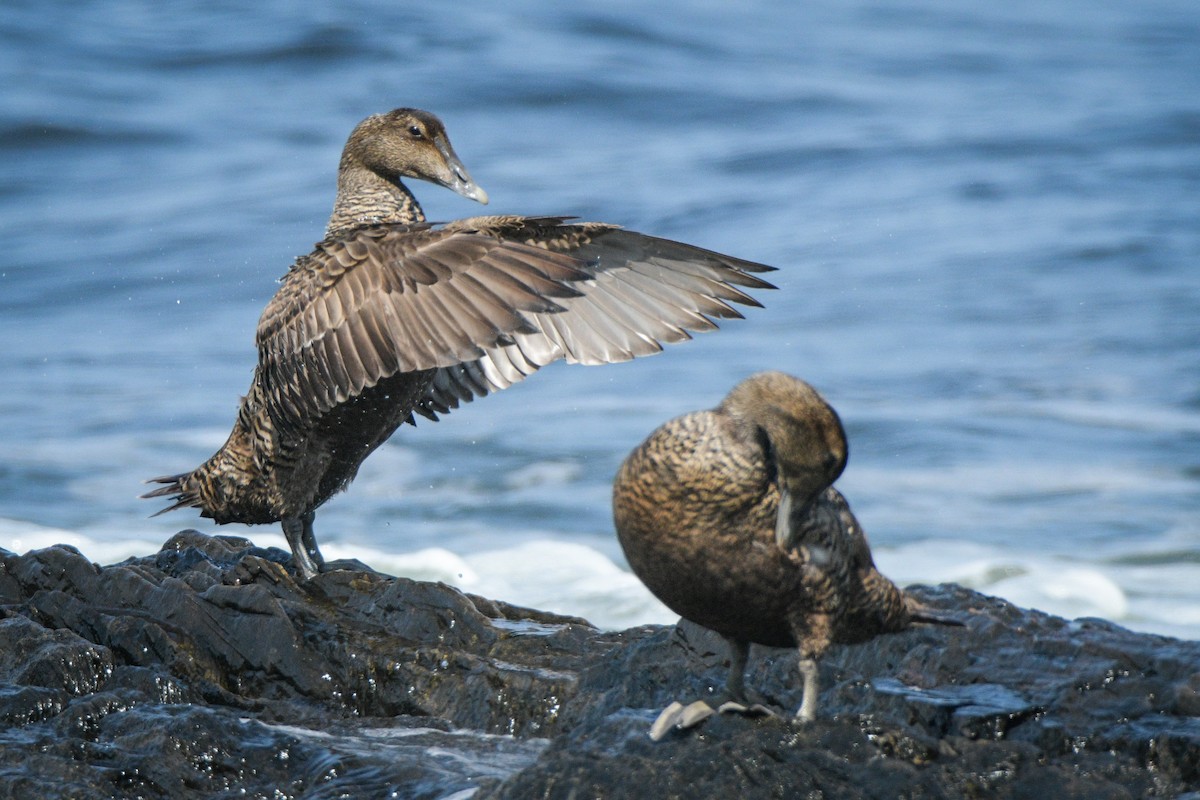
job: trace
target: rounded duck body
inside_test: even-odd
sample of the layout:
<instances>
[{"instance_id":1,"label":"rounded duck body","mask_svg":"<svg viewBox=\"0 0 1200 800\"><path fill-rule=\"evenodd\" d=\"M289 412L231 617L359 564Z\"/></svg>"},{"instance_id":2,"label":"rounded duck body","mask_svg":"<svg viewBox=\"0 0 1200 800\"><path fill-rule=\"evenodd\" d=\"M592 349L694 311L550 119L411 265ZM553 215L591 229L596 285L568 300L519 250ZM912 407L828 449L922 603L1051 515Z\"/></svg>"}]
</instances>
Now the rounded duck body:
<instances>
[{"instance_id":1,"label":"rounded duck body","mask_svg":"<svg viewBox=\"0 0 1200 800\"><path fill-rule=\"evenodd\" d=\"M633 571L661 601L681 616L717 632L730 641L733 655L727 690L735 700L745 699L742 679L749 643L798 649L805 683L800 718L813 719L816 701L816 661L832 643L854 643L906 628L920 612L874 565L867 539L844 498L832 485L846 465L848 450L843 427L834 409L807 383L777 371L756 374L736 386L716 409L687 414L662 425L628 456L617 473L613 496L614 520L619 540Z\"/></svg>"},{"instance_id":2,"label":"rounded duck body","mask_svg":"<svg viewBox=\"0 0 1200 800\"><path fill-rule=\"evenodd\" d=\"M555 360L586 364L612 363L658 352L664 345L716 327L715 319L741 317L734 305L760 305L742 289L774 288L755 274L771 267L601 223L577 222L562 216L484 216L431 225L402 178L430 181L485 204L488 200L455 153L440 119L418 109L398 109L364 119L349 136L338 170L337 195L324 239L293 264L260 318L256 338L259 362L227 443L196 470L151 480L162 485L144 496L172 498L165 511L191 506L218 523L281 523L301 575L311 578L325 567L313 533L314 511L353 479L364 459L416 413L433 420L464 403L510 386Z\"/></svg>"}]
</instances>

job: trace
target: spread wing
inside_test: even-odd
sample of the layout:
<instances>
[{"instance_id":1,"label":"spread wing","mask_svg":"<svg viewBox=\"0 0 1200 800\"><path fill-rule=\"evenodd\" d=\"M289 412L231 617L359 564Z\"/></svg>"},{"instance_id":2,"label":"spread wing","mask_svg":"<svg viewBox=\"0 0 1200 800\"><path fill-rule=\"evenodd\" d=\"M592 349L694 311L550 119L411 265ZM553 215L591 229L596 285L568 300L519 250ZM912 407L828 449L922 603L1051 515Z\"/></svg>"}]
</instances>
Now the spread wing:
<instances>
[{"instance_id":1,"label":"spread wing","mask_svg":"<svg viewBox=\"0 0 1200 800\"><path fill-rule=\"evenodd\" d=\"M280 430L303 428L320 415L389 376L402 372L446 368L485 357L489 349L506 346L514 335L536 333L534 315L559 313L563 308L559 302L579 295L573 285L589 278L580 260L568 254L470 230L421 226L374 226L318 244L313 253L298 260L261 316L257 333L259 353L258 373L273 424Z\"/></svg>"},{"instance_id":2,"label":"spread wing","mask_svg":"<svg viewBox=\"0 0 1200 800\"><path fill-rule=\"evenodd\" d=\"M716 328L713 319L742 316L731 304L761 305L739 288L774 288L752 274L772 268L598 223L566 223L562 217L476 217L442 226L414 225L371 226L318 244L313 253L298 260L263 314L258 326L259 374L272 422L278 430L298 429L385 378L401 372L437 370L430 389L414 410L435 419L460 403L509 386L557 359L590 365L622 361L661 350L663 344L691 338L689 332Z\"/></svg>"},{"instance_id":3,"label":"spread wing","mask_svg":"<svg viewBox=\"0 0 1200 800\"><path fill-rule=\"evenodd\" d=\"M664 344L690 339L690 333L717 328L714 319L742 317L733 304L762 305L739 288L769 289L774 287L752 273L769 271L774 268L672 241L592 223L550 226L537 230L528 242L580 258L588 278L575 286L579 295L556 300L562 311L539 311L529 314L534 330L515 331L510 340L486 347L482 356L440 368L426 396L414 410L432 419L464 403L514 384L555 360L592 365L623 361L661 351Z\"/></svg>"}]
</instances>

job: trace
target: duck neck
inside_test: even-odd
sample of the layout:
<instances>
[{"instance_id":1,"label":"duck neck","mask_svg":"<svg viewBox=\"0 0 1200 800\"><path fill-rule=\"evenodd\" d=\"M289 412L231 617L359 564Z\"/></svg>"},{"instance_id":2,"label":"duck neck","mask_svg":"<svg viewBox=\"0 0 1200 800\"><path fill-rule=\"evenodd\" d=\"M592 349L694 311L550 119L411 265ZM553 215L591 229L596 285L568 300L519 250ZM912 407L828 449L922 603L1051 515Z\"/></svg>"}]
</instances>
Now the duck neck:
<instances>
[{"instance_id":1,"label":"duck neck","mask_svg":"<svg viewBox=\"0 0 1200 800\"><path fill-rule=\"evenodd\" d=\"M339 171L337 194L326 232L328 238L366 225L392 223L409 224L423 222L425 218L422 210L415 197L399 179L390 181L362 165L344 164Z\"/></svg>"}]
</instances>

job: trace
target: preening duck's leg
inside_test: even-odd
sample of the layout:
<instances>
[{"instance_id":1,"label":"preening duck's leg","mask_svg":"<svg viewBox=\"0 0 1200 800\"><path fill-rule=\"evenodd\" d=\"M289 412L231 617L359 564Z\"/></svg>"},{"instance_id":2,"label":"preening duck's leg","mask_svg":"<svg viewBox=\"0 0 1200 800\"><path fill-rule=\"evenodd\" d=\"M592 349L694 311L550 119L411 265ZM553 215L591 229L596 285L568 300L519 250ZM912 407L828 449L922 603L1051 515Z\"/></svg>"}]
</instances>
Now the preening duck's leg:
<instances>
[{"instance_id":1,"label":"preening duck's leg","mask_svg":"<svg viewBox=\"0 0 1200 800\"><path fill-rule=\"evenodd\" d=\"M749 646L748 642L726 637L730 649L730 669L726 684L726 691L730 699L739 703L745 703L744 673L747 665Z\"/></svg>"},{"instance_id":2,"label":"preening duck's leg","mask_svg":"<svg viewBox=\"0 0 1200 800\"><path fill-rule=\"evenodd\" d=\"M313 530L314 512L310 511L298 517L285 518L281 522L282 528L291 548L294 561L302 576L306 580L315 577L324 567L324 561L317 546Z\"/></svg>"},{"instance_id":3,"label":"preening duck's leg","mask_svg":"<svg viewBox=\"0 0 1200 800\"><path fill-rule=\"evenodd\" d=\"M801 705L797 712L797 718L803 722L810 722L815 720L818 691L818 670L817 663L814 659L801 657L799 661L799 669L802 677L803 697Z\"/></svg>"},{"instance_id":4,"label":"preening duck's leg","mask_svg":"<svg viewBox=\"0 0 1200 800\"><path fill-rule=\"evenodd\" d=\"M831 643L833 621L829 614L819 613L810 615L805 626L796 625L793 629L798 643L799 661L798 665L802 680L803 698L795 717L802 722L811 722L815 720L819 692L817 660L825 653Z\"/></svg>"}]
</instances>

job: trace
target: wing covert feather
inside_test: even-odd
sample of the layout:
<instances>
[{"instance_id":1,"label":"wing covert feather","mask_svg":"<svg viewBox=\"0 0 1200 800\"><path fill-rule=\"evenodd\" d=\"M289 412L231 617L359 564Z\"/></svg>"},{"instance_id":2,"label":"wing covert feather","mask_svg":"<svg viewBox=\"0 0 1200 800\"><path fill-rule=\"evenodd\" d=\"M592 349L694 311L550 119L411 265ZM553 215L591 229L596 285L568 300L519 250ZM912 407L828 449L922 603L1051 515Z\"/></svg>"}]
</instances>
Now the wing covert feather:
<instances>
[{"instance_id":1,"label":"wing covert feather","mask_svg":"<svg viewBox=\"0 0 1200 800\"><path fill-rule=\"evenodd\" d=\"M259 368L266 382L270 416L281 430L303 428L332 408L395 373L442 368L485 356L488 347L502 346L514 333L537 331L530 315L560 313L559 300L579 295L572 285L587 277L577 257L508 239L426 226L394 226L369 227L319 244L311 255L300 258L263 314L258 328Z\"/></svg>"},{"instance_id":2,"label":"wing covert feather","mask_svg":"<svg viewBox=\"0 0 1200 800\"><path fill-rule=\"evenodd\" d=\"M661 351L664 344L690 339L692 333L716 329L714 319L739 318L743 315L731 304L761 306L759 302L738 287L763 290L774 286L753 274L774 268L687 245L593 223L562 225L555 219L530 243L549 248L563 248L586 264L587 280L576 285L580 296L558 300L563 312L530 314L534 330L514 332L511 343L482 348L483 354L474 360L439 368L425 398L414 410L431 419L485 394L505 389L555 360L592 365L623 361Z\"/></svg>"}]
</instances>

